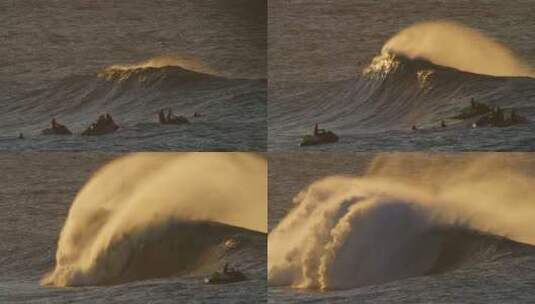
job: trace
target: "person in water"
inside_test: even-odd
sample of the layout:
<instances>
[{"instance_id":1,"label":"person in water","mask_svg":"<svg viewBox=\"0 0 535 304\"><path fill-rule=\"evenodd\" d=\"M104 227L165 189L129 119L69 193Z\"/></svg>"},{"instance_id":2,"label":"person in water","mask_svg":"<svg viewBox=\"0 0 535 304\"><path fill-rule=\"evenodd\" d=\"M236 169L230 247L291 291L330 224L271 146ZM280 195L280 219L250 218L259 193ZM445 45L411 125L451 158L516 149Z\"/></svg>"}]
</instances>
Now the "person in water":
<instances>
[{"instance_id":1,"label":"person in water","mask_svg":"<svg viewBox=\"0 0 535 304\"><path fill-rule=\"evenodd\" d=\"M51 122L52 129L56 129L57 127L57 123L55 118L53 118Z\"/></svg>"},{"instance_id":2,"label":"person in water","mask_svg":"<svg viewBox=\"0 0 535 304\"><path fill-rule=\"evenodd\" d=\"M414 131L418 129L417 128L416 125L413 125L411 129Z\"/></svg>"},{"instance_id":3,"label":"person in water","mask_svg":"<svg viewBox=\"0 0 535 304\"><path fill-rule=\"evenodd\" d=\"M470 101L471 105L471 108L474 109L476 108L475 99L472 97Z\"/></svg>"},{"instance_id":4,"label":"person in water","mask_svg":"<svg viewBox=\"0 0 535 304\"><path fill-rule=\"evenodd\" d=\"M441 120L441 127L443 128L447 126L444 120Z\"/></svg>"},{"instance_id":5,"label":"person in water","mask_svg":"<svg viewBox=\"0 0 535 304\"><path fill-rule=\"evenodd\" d=\"M19 138L20 139L24 139L24 137L23 133L19 133L18 139Z\"/></svg>"}]
</instances>

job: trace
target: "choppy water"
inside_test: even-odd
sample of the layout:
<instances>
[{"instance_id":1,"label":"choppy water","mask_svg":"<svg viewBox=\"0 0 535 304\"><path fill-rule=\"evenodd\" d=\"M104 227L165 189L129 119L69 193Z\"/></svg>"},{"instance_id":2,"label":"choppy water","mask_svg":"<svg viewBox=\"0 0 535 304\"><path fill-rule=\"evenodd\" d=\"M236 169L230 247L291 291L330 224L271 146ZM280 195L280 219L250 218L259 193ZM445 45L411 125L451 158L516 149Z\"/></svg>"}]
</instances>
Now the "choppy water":
<instances>
[{"instance_id":1,"label":"choppy water","mask_svg":"<svg viewBox=\"0 0 535 304\"><path fill-rule=\"evenodd\" d=\"M534 247L489 234L479 234L456 225L442 227L443 230L423 230L425 237L405 238L405 234L413 233L411 225L419 221L408 210L384 208L371 212L362 211L362 219L347 223L356 227L338 225L345 231L351 231L352 235L334 257L334 272L330 272L331 282L335 277L346 278L336 284L352 284L353 280L364 279L365 275L359 276L359 272L366 272L367 265L390 250L396 251L400 255L391 257L383 278L392 275L392 269L402 269L412 271L436 250L431 239L438 238L443 242L441 253L429 273L391 280L381 284L365 284L359 287L347 287L324 291L313 289L295 289L280 283L280 277L270 277L268 298L270 303L458 303L531 303L534 299L530 288L534 282L535 256ZM308 259L302 260L312 268L303 268L303 272L309 272L313 281L315 257L310 253L318 235L323 235L322 224L328 226L330 220L342 221L352 199L358 200L358 181L354 182L354 198L329 193L328 185L337 186L336 182L320 185L304 199L300 192L308 188L314 181L330 176L346 176L365 175L376 156L368 153L305 153L273 153L270 158L270 190L269 220L270 230L269 247L285 248L272 243L272 235L275 229L294 208L310 199L324 200L322 204L332 204L337 198L345 201L341 203L342 208L332 214L329 208L325 208L315 227L307 227L313 231L305 243L298 243L288 262L298 260L300 254L309 253ZM402 172L407 176L413 175L417 179L422 178L422 164L431 164L443 156L420 154L420 158L407 157L401 166L407 168L407 160L413 160L412 165L414 172ZM468 155L449 155L452 166L465 157L481 158L484 154ZM514 161L498 155L500 164L513 163L524 156L509 155ZM533 159L528 157L516 164L524 168L533 168ZM287 226L284 235L294 238L293 231L300 226ZM404 228L394 228L391 232L399 236L393 239L385 232L401 223ZM411 255L402 255L404 245L412 244ZM361 268L350 268L360 260L369 258ZM303 214L299 217L304 222L312 220L313 214ZM347 259L348 250L353 246L360 246L358 250ZM369 230L375 221L381 222L373 230ZM327 238L322 244L327 248L331 244ZM286 245L290 246L299 240L293 239ZM370 258L365 252L376 252ZM374 232L368 240L365 235ZM330 237L336 238L334 230ZM444 175L444 181L450 180Z\"/></svg>"},{"instance_id":2,"label":"choppy water","mask_svg":"<svg viewBox=\"0 0 535 304\"><path fill-rule=\"evenodd\" d=\"M3 48L0 52L0 104L3 110L0 119L0 150L169 150L264 150L266 135L266 4L262 1L229 0L204 2L190 1L114 1L55 1L51 2L27 1L6 1L0 4ZM77 135L71 137L45 136L40 135L41 130L47 128L53 116L78 135L101 114L106 112L112 114L120 128L117 133L92 139L81 138ZM172 108L175 113L189 117L192 123L186 126L162 127L157 125L156 112L162 108ZM115 65L129 65L124 71L108 78L110 68ZM203 113L202 119L191 119L193 112ZM21 131L26 136L24 141L14 140Z\"/></svg>"},{"instance_id":3,"label":"choppy water","mask_svg":"<svg viewBox=\"0 0 535 304\"><path fill-rule=\"evenodd\" d=\"M311 133L315 122L341 136L339 143L306 148L310 150L332 151L399 150L405 151L434 150L458 151L463 150L533 150L535 83L534 78L497 77L476 75L431 64L422 66L421 62L409 59L401 60L400 68L365 76L363 71L381 51L386 41L401 30L417 22L440 20L457 22L478 30L507 46L528 65L535 66L535 56L533 49L534 9L531 1L502 2L498 1L357 1L311 1L270 1L269 24L269 133L268 146L270 150L297 150L302 135ZM516 109L530 120L529 124L505 128L485 128L473 129L449 119L469 103L470 97L489 105ZM451 127L445 129L435 128L444 119ZM411 125L418 125L423 132L410 132ZM431 77L421 77L425 71L432 71Z\"/></svg>"},{"instance_id":4,"label":"choppy water","mask_svg":"<svg viewBox=\"0 0 535 304\"><path fill-rule=\"evenodd\" d=\"M27 153L17 154L3 153L0 157L0 166L4 174L0 181L0 221L0 233L2 241L0 245L0 303L110 303L174 303L178 302L199 303L242 303L263 302L267 301L266 276L266 236L246 231L239 231L233 234L243 241L241 249L226 257L232 264L237 265L247 273L250 279L239 283L209 286L203 283L203 278L221 265L210 265L190 275L144 280L104 287L80 287L62 288L42 287L39 282L43 275L54 268L57 241L71 204L76 194L97 168L120 155L93 152L92 153ZM212 230L212 236L216 236Z\"/></svg>"}]
</instances>

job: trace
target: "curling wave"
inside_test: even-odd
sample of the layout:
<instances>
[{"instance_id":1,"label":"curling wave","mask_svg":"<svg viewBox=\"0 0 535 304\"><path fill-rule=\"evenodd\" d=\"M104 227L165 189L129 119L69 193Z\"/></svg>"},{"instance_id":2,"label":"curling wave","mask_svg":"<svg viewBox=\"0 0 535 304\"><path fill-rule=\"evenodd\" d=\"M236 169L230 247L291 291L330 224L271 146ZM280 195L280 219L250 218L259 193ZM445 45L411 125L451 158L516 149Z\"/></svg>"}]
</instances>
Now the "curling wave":
<instances>
[{"instance_id":1,"label":"curling wave","mask_svg":"<svg viewBox=\"0 0 535 304\"><path fill-rule=\"evenodd\" d=\"M355 178L338 176L327 178L314 183L295 198L296 206L268 236L268 279L270 285L318 289L344 289L388 282L414 276L437 274L491 261L512 255L535 254L535 225L529 220L535 213L533 206L534 180L517 170L525 160L515 160L513 165L504 163L500 156L483 157L480 161L469 156L459 167L450 157L378 156L366 177ZM410 174L404 170L418 162L417 171ZM449 169L445 162L454 163ZM507 172L509 179L502 178Z\"/></svg>"},{"instance_id":2,"label":"curling wave","mask_svg":"<svg viewBox=\"0 0 535 304\"><path fill-rule=\"evenodd\" d=\"M227 240L241 240L242 250L247 250L260 240L267 227L266 194L267 182L265 160L246 154L193 153L181 155L171 154L136 154L113 161L95 174L79 193L74 201L61 233L56 254L56 265L53 271L45 275L41 281L42 285L63 286L107 285L137 280L192 273L200 269L212 270L229 248L224 245Z\"/></svg>"}]
</instances>

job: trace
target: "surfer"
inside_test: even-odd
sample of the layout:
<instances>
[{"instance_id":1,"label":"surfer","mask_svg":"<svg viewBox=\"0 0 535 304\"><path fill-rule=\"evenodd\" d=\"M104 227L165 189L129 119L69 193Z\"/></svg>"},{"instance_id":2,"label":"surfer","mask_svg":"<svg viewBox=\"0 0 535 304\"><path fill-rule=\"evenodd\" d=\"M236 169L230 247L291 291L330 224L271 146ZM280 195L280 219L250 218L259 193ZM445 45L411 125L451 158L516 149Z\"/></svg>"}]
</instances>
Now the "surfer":
<instances>
[{"instance_id":1,"label":"surfer","mask_svg":"<svg viewBox=\"0 0 535 304\"><path fill-rule=\"evenodd\" d=\"M158 119L160 124L165 124L166 122L165 114L163 109L161 109L158 113Z\"/></svg>"},{"instance_id":2,"label":"surfer","mask_svg":"<svg viewBox=\"0 0 535 304\"><path fill-rule=\"evenodd\" d=\"M242 281L246 279L246 276L240 271L236 269L229 267L228 263L225 263L222 272L214 272L209 278L205 278L204 282L208 284L222 284L235 282Z\"/></svg>"},{"instance_id":3,"label":"surfer","mask_svg":"<svg viewBox=\"0 0 535 304\"><path fill-rule=\"evenodd\" d=\"M441 120L441 127L443 128L447 126L444 120Z\"/></svg>"},{"instance_id":4,"label":"surfer","mask_svg":"<svg viewBox=\"0 0 535 304\"><path fill-rule=\"evenodd\" d=\"M323 129L319 129L319 127L318 123L316 123L314 129L314 135L316 136L321 135L325 133L325 130Z\"/></svg>"},{"instance_id":5,"label":"surfer","mask_svg":"<svg viewBox=\"0 0 535 304\"><path fill-rule=\"evenodd\" d=\"M173 120L174 116L173 111L172 113L172 109L169 109L167 115L166 119L168 123L169 122L172 120Z\"/></svg>"},{"instance_id":6,"label":"surfer","mask_svg":"<svg viewBox=\"0 0 535 304\"><path fill-rule=\"evenodd\" d=\"M172 111L172 109L167 110L169 111L165 115L165 111L166 110L162 109L158 112L158 120L160 124L174 124L176 125L188 123L190 122L183 116L175 116Z\"/></svg>"},{"instance_id":7,"label":"surfer","mask_svg":"<svg viewBox=\"0 0 535 304\"><path fill-rule=\"evenodd\" d=\"M90 124L88 128L81 134L84 135L102 135L112 133L116 131L119 127L114 121L112 116L108 113L99 115L97 121Z\"/></svg>"},{"instance_id":8,"label":"surfer","mask_svg":"<svg viewBox=\"0 0 535 304\"><path fill-rule=\"evenodd\" d=\"M198 112L194 112L193 115L193 117L198 118L196 117L201 117L201 114Z\"/></svg>"},{"instance_id":9,"label":"surfer","mask_svg":"<svg viewBox=\"0 0 535 304\"><path fill-rule=\"evenodd\" d=\"M106 113L105 116L106 121L109 122L113 122L113 119L109 113Z\"/></svg>"},{"instance_id":10,"label":"surfer","mask_svg":"<svg viewBox=\"0 0 535 304\"><path fill-rule=\"evenodd\" d=\"M106 118L104 114L100 114L102 115L99 115L97 122L97 125L101 125L106 123L107 119L106 121Z\"/></svg>"},{"instance_id":11,"label":"surfer","mask_svg":"<svg viewBox=\"0 0 535 304\"><path fill-rule=\"evenodd\" d=\"M24 137L23 133L19 133L18 139L19 138L20 139L24 139Z\"/></svg>"},{"instance_id":12,"label":"surfer","mask_svg":"<svg viewBox=\"0 0 535 304\"><path fill-rule=\"evenodd\" d=\"M411 129L414 131L418 130L416 126L417 125L412 125Z\"/></svg>"},{"instance_id":13,"label":"surfer","mask_svg":"<svg viewBox=\"0 0 535 304\"><path fill-rule=\"evenodd\" d=\"M43 130L41 134L48 135L55 135L53 134L60 135L68 135L72 134L69 129L65 126L57 122L56 118L52 118L51 123L51 127ZM22 134L22 138L24 137ZM21 138L20 135L19 138Z\"/></svg>"}]
</instances>

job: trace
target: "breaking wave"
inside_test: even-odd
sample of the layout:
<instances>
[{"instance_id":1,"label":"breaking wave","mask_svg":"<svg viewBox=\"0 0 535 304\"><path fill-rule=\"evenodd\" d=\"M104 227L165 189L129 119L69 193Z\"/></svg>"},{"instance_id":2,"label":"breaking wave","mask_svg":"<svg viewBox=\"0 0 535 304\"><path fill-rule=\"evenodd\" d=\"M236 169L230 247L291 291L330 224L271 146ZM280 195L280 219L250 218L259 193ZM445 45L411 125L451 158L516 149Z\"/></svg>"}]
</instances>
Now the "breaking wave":
<instances>
[{"instance_id":1,"label":"breaking wave","mask_svg":"<svg viewBox=\"0 0 535 304\"><path fill-rule=\"evenodd\" d=\"M458 120L451 119L468 106L471 98L494 107L515 108L530 120L535 119L535 109L533 105L535 93L535 80L532 71L505 47L476 31L454 23L442 22L431 22L412 26L402 31L385 43L381 52L355 78L327 83L286 84L279 96L273 94L270 112L270 126L273 132L285 136L289 132L302 135L304 128L310 129L315 121L341 135L381 132L387 130L409 130L412 125L427 128L438 125L442 119L452 126L469 127Z\"/></svg>"},{"instance_id":2,"label":"breaking wave","mask_svg":"<svg viewBox=\"0 0 535 304\"><path fill-rule=\"evenodd\" d=\"M391 52L403 54L410 58L424 58L438 65L452 67L462 71L495 76L534 76L533 71L505 46L476 30L457 23L445 21L434 21L418 23L403 30L387 41L383 47L383 52Z\"/></svg>"},{"instance_id":3,"label":"breaking wave","mask_svg":"<svg viewBox=\"0 0 535 304\"><path fill-rule=\"evenodd\" d=\"M380 155L371 165L368 173L361 177L333 176L315 182L295 198L296 205L268 236L268 279L270 285L318 289L344 289L388 282L413 276L438 274L514 255L535 254L535 225L531 220L535 215L533 187L535 180L520 169L527 164L526 156L511 156L511 161L500 155L459 157L439 156L419 155Z\"/></svg>"},{"instance_id":4,"label":"breaking wave","mask_svg":"<svg viewBox=\"0 0 535 304\"><path fill-rule=\"evenodd\" d=\"M25 95L7 104L4 117L0 123L1 129L11 132L22 130L26 132L40 132L54 116L73 129L83 129L101 113L110 112L123 126L152 121L159 110L163 108L174 108L187 116L198 110L204 114L219 113L211 116L211 120L234 121L236 117L259 120L264 117L257 117L240 109L255 108L263 108L265 103L265 80L235 79L223 77L194 59L178 59L174 57L157 57L140 63L113 65L105 68L93 74L70 75L64 78L48 82L27 91Z\"/></svg>"},{"instance_id":5,"label":"breaking wave","mask_svg":"<svg viewBox=\"0 0 535 304\"><path fill-rule=\"evenodd\" d=\"M259 242L267 229L267 190L266 161L256 156L236 153L204 153L172 154L134 154L111 162L96 173L77 195L71 207L59 239L54 270L43 277L41 284L61 287L70 286L106 285L138 280L193 273L201 269L212 270L231 249L224 245L228 240L239 241L237 250L249 250L256 245L250 243Z\"/></svg>"}]
</instances>

